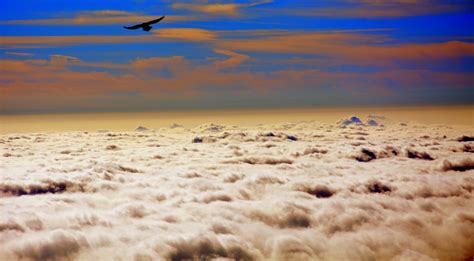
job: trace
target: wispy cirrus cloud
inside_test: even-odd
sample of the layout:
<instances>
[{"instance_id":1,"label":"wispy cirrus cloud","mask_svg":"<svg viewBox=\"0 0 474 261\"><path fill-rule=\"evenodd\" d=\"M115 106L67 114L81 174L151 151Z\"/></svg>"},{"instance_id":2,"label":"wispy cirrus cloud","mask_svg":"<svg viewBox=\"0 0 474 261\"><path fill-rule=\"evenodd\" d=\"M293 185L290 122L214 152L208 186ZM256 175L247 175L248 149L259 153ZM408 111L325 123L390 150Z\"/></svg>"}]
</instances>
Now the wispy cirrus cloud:
<instances>
[{"instance_id":1,"label":"wispy cirrus cloud","mask_svg":"<svg viewBox=\"0 0 474 261\"><path fill-rule=\"evenodd\" d=\"M43 18L39 19L5 20L0 21L0 24L9 25L101 25L124 24L131 24L156 19L158 15L166 15L166 22L198 21L212 19L208 14L238 16L242 8L260 5L266 3L273 2L270 0L263 1L244 4L230 3L177 3L171 4L171 8L178 10L183 10L192 11L196 13L183 15L176 14L170 15L163 14L151 15L120 10L99 10L81 11L60 17Z\"/></svg>"},{"instance_id":2,"label":"wispy cirrus cloud","mask_svg":"<svg viewBox=\"0 0 474 261\"><path fill-rule=\"evenodd\" d=\"M474 43L461 41L451 41L432 43L406 43L400 44L392 43L392 39L384 35L385 30L381 30L381 34L369 29L363 30L295 31L275 30L242 30L233 32L218 30L208 30L197 28L161 28L152 34L135 36L8 36L0 37L0 47L5 48L16 48L20 46L41 45L49 46L103 43L144 43L153 42L157 43L176 42L206 42L212 50L222 50L282 54L318 55L322 58L329 58L340 63L366 65L385 65L400 61L424 61L461 58L466 57L474 57Z\"/></svg>"},{"instance_id":3,"label":"wispy cirrus cloud","mask_svg":"<svg viewBox=\"0 0 474 261\"><path fill-rule=\"evenodd\" d=\"M75 45L101 43L136 43L182 41L209 41L214 40L218 37L216 32L198 28L160 28L162 29L153 31L153 34L141 35L120 36L116 35L105 36L101 35L65 36L0 36L0 45L4 48L17 48L20 46L45 45L43 46L54 45Z\"/></svg>"},{"instance_id":4,"label":"wispy cirrus cloud","mask_svg":"<svg viewBox=\"0 0 474 261\"><path fill-rule=\"evenodd\" d=\"M236 42L257 39L279 40L279 37L301 38L312 38L315 40L332 39L334 41L347 41L351 39L354 41L365 41L379 42L387 39L382 35L366 35L357 33L385 31L390 29L378 29L380 28L357 30L330 30L320 31L302 30L303 31L294 30L210 30L199 28L161 28L150 34L128 36L110 35L104 36L104 35L40 36L0 36L0 46L7 49L10 45L16 47L20 45L58 45L65 44L69 45L95 43L125 43L132 42L136 43L151 42L190 41L222 41L227 44L224 40L228 40L237 39Z\"/></svg>"},{"instance_id":5,"label":"wispy cirrus cloud","mask_svg":"<svg viewBox=\"0 0 474 261\"><path fill-rule=\"evenodd\" d=\"M348 64L367 64L382 65L393 62L406 60L407 61L413 61L420 60L424 61L448 59L453 59L465 57L474 57L474 43L458 41L452 41L437 43L390 44L386 44L380 36L369 34L360 34L348 32L341 33L329 32L330 33L322 32L318 33L312 32L303 32L300 33L267 37L259 37L248 39L226 39L218 42L218 46L227 49L248 52L254 52L275 53L317 55L329 58L336 59L340 62L344 62Z\"/></svg>"},{"instance_id":6,"label":"wispy cirrus cloud","mask_svg":"<svg viewBox=\"0 0 474 261\"><path fill-rule=\"evenodd\" d=\"M0 36L0 45L6 47L10 45L55 45L68 44L70 45L75 44L98 43L103 43L126 42L137 41L137 40L142 42L153 41L153 37L147 35L141 36L105 36L94 35L90 36Z\"/></svg>"},{"instance_id":7,"label":"wispy cirrus cloud","mask_svg":"<svg viewBox=\"0 0 474 261\"><path fill-rule=\"evenodd\" d=\"M233 67L243 63L244 62L250 58L248 55L242 54L227 50L217 49L212 50L217 54L221 54L229 57L230 58L222 61L218 61L214 64L219 67Z\"/></svg>"},{"instance_id":8,"label":"wispy cirrus cloud","mask_svg":"<svg viewBox=\"0 0 474 261\"><path fill-rule=\"evenodd\" d=\"M29 57L33 56L33 54L32 53L18 52L5 52L5 54L14 56Z\"/></svg>"},{"instance_id":9,"label":"wispy cirrus cloud","mask_svg":"<svg viewBox=\"0 0 474 261\"><path fill-rule=\"evenodd\" d=\"M260 7L261 11L272 13L276 15L305 16L309 17L348 18L393 18L409 16L415 16L436 14L451 13L461 11L472 10L472 4L467 1L450 1L428 0L390 0L386 1L376 0L347 0L342 2L326 3L322 5L316 3L310 4L304 8L299 8L291 7L284 9L273 9Z\"/></svg>"},{"instance_id":10,"label":"wispy cirrus cloud","mask_svg":"<svg viewBox=\"0 0 474 261\"><path fill-rule=\"evenodd\" d=\"M265 0L267 1L262 1L247 3L224 3L220 2L216 3L212 2L207 2L175 3L170 6L174 9L179 9L191 11L204 13L212 15L220 15L237 16L241 15L241 9L245 8L259 5L272 2L272 0Z\"/></svg>"},{"instance_id":11,"label":"wispy cirrus cloud","mask_svg":"<svg viewBox=\"0 0 474 261\"><path fill-rule=\"evenodd\" d=\"M198 28L161 28L158 30L154 30L153 34L126 36L111 35L109 36L94 35L68 36L0 36L0 46L3 48L17 48L20 46L45 45L44 46L91 44L98 43L135 43L158 42L183 41L213 41L216 43L223 40L236 38L241 39L252 39L263 38L274 39L270 37L281 36L301 35L305 33L300 31L276 30L209 30ZM346 31L323 31L315 34L321 37L329 32L330 37L335 39L340 38L347 38L344 36L352 31L350 30ZM366 39L374 39L374 37L369 37L360 35L358 36L353 35L352 38L361 40ZM378 41L384 39L379 36ZM359 32L358 29L353 32Z\"/></svg>"},{"instance_id":12,"label":"wispy cirrus cloud","mask_svg":"<svg viewBox=\"0 0 474 261\"><path fill-rule=\"evenodd\" d=\"M92 11L81 11L76 13L69 17L37 19L15 20L0 21L0 24L11 25L101 25L124 24L142 23L140 22L156 19L158 15L147 15L125 11L119 10L96 10ZM166 15L166 21L169 22L191 21L203 19L196 16L190 15L183 16L181 15Z\"/></svg>"},{"instance_id":13,"label":"wispy cirrus cloud","mask_svg":"<svg viewBox=\"0 0 474 261\"><path fill-rule=\"evenodd\" d=\"M208 41L215 40L219 37L216 32L209 30L202 29L196 28L161 28L163 29L152 31L156 36L160 38L166 38L182 40L187 41Z\"/></svg>"}]
</instances>

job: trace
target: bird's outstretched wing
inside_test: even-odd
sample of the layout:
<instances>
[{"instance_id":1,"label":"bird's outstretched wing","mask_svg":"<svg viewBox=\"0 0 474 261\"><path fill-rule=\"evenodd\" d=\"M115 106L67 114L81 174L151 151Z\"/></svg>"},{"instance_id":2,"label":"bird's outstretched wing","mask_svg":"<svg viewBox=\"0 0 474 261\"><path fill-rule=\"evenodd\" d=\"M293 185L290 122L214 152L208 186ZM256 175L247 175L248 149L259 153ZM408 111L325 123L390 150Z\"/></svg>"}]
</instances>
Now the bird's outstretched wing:
<instances>
[{"instance_id":1,"label":"bird's outstretched wing","mask_svg":"<svg viewBox=\"0 0 474 261\"><path fill-rule=\"evenodd\" d=\"M144 24L136 24L138 25L130 26L131 27L124 26L125 29L133 30L141 28Z\"/></svg>"},{"instance_id":2,"label":"bird's outstretched wing","mask_svg":"<svg viewBox=\"0 0 474 261\"><path fill-rule=\"evenodd\" d=\"M141 28L143 28L143 30L148 31L151 29L151 24L154 24L159 22L165 18L165 16L163 16L159 18L151 21L135 25L129 27L125 26L124 27L125 29L134 30Z\"/></svg>"},{"instance_id":3,"label":"bird's outstretched wing","mask_svg":"<svg viewBox=\"0 0 474 261\"><path fill-rule=\"evenodd\" d=\"M165 18L165 16L163 16L159 18L145 23L143 23L149 25L154 24L159 22Z\"/></svg>"}]
</instances>

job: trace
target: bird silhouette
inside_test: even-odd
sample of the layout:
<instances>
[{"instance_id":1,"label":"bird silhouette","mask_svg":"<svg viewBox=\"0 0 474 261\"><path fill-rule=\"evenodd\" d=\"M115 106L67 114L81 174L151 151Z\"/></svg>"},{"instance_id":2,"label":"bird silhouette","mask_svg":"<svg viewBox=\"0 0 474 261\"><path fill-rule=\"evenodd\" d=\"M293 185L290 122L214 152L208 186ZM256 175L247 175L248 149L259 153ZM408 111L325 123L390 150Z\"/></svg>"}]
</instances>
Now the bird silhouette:
<instances>
[{"instance_id":1,"label":"bird silhouette","mask_svg":"<svg viewBox=\"0 0 474 261\"><path fill-rule=\"evenodd\" d=\"M125 26L124 27L125 29L134 30L141 28L144 30L142 31L147 31L147 32L151 30L152 28L153 27L149 25L151 25L159 22L165 18L165 16L163 16L159 18L151 21L135 25L129 27Z\"/></svg>"}]
</instances>

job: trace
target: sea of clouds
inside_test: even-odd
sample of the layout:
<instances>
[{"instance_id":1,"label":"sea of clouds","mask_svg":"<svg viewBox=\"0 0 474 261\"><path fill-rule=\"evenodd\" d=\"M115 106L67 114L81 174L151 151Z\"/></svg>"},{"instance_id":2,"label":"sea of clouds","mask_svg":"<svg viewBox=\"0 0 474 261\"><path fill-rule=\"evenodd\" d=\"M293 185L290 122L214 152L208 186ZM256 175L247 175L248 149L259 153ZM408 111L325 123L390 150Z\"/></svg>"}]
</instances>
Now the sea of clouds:
<instances>
[{"instance_id":1,"label":"sea of clouds","mask_svg":"<svg viewBox=\"0 0 474 261\"><path fill-rule=\"evenodd\" d=\"M472 129L458 127L391 123L381 125L378 118L368 122L345 120L333 125L310 122L286 123L248 128L207 124L189 130L176 123L168 129L149 130L144 126L128 132L111 132L104 130L92 132L9 134L0 136L0 260L213 260L467 260L474 257L474 146Z\"/></svg>"}]
</instances>

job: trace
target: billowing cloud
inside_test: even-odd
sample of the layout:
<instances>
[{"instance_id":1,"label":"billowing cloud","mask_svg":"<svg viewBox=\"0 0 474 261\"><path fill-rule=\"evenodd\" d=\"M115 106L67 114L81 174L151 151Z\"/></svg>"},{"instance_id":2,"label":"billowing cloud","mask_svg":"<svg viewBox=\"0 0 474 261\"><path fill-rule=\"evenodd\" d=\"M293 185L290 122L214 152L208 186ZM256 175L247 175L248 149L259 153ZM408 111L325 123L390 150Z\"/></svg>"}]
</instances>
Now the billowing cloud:
<instances>
[{"instance_id":1,"label":"billowing cloud","mask_svg":"<svg viewBox=\"0 0 474 261\"><path fill-rule=\"evenodd\" d=\"M474 254L474 168L471 153L455 152L451 148L462 145L455 140L459 135L472 134L472 127L447 124L439 116L452 119L462 114L468 116L473 107L460 109L430 108L407 110L377 108L377 120L385 126L335 126L338 115L357 115L366 123L368 113L375 112L373 108L352 108L345 111L298 110L242 111L182 112L127 114L37 115L27 129L41 128L35 133L26 133L23 117L9 126L7 134L0 135L0 153L2 172L0 183L0 260L196 260L209 259L242 260L469 260ZM436 159L429 161L410 157L400 152L408 150L428 151ZM374 152L378 156L369 162L359 162L352 156L362 149ZM45 133L44 124L51 126L57 122L73 131ZM436 114L436 126L412 122L416 118ZM176 121L186 124L186 128L161 128ZM145 124L151 131L132 131L137 124ZM197 134L203 139L201 143L192 143ZM410 122L400 126L399 120Z\"/></svg>"}]
</instances>

